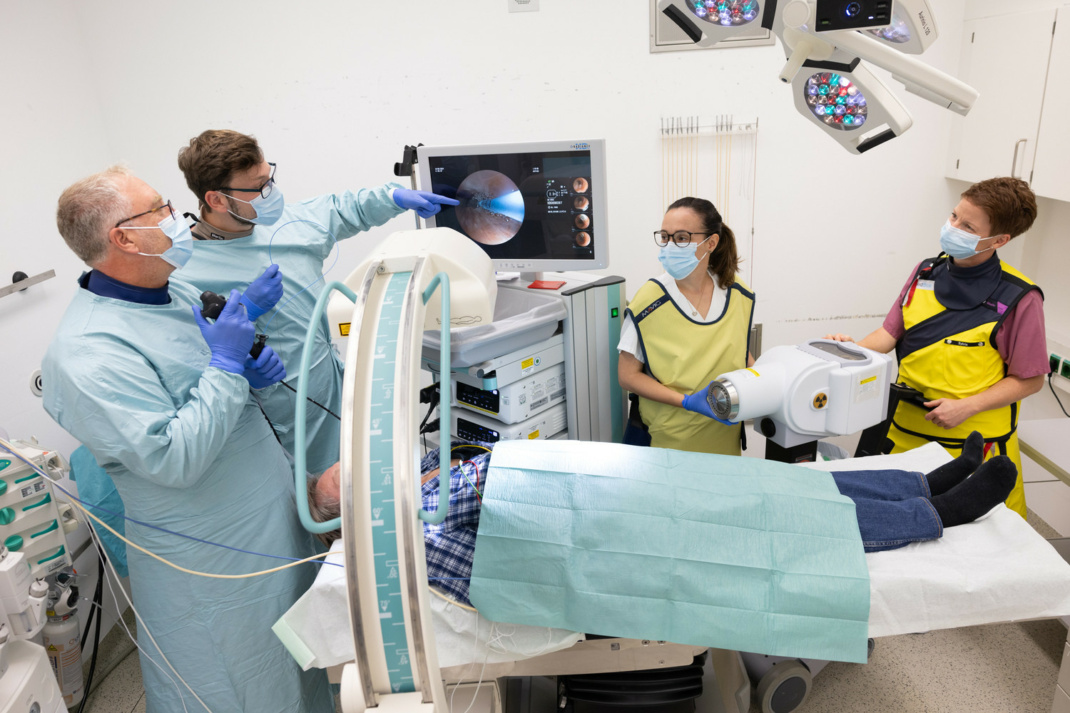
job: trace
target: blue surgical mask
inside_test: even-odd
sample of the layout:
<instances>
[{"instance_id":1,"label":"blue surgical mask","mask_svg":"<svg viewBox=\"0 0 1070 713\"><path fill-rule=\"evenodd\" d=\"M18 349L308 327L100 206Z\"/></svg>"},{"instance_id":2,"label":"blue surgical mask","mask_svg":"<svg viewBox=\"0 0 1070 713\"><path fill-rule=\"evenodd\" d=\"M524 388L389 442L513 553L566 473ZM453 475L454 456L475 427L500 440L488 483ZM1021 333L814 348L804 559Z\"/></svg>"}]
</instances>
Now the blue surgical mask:
<instances>
[{"instance_id":1,"label":"blue surgical mask","mask_svg":"<svg viewBox=\"0 0 1070 713\"><path fill-rule=\"evenodd\" d=\"M951 257L957 259L966 259L995 248L994 246L978 252L976 247L983 238L963 230L953 227L948 220L941 230L940 241L941 249Z\"/></svg>"},{"instance_id":2,"label":"blue surgical mask","mask_svg":"<svg viewBox=\"0 0 1070 713\"><path fill-rule=\"evenodd\" d=\"M185 220L169 215L158 223L158 228L172 241L172 246L162 254L137 253L141 256L159 257L179 270L187 264L193 252L193 239L190 229ZM149 226L128 226L123 229L156 229Z\"/></svg>"},{"instance_id":3,"label":"blue surgical mask","mask_svg":"<svg viewBox=\"0 0 1070 713\"><path fill-rule=\"evenodd\" d=\"M228 197L250 205L256 212L256 217L249 219L238 215L232 211L228 210L231 215L244 222L260 225L271 225L278 221L282 214L285 205L282 191L276 185L272 184L272 190L266 199L261 195L256 196L252 201L246 201L232 196Z\"/></svg>"},{"instance_id":4,"label":"blue surgical mask","mask_svg":"<svg viewBox=\"0 0 1070 713\"><path fill-rule=\"evenodd\" d=\"M658 258L668 274L677 280L683 279L692 273L698 265L700 260L696 255L696 248L710 239L710 237L698 244L689 244L682 246L678 246L671 242L660 248Z\"/></svg>"}]
</instances>

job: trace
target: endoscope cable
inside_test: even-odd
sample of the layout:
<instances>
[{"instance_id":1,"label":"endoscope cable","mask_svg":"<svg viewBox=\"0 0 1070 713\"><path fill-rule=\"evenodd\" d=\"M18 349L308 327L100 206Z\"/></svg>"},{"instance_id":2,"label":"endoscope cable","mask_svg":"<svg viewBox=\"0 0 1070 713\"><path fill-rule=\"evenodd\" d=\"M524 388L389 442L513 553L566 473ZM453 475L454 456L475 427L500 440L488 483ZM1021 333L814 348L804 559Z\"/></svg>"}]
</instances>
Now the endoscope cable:
<instances>
[{"instance_id":1,"label":"endoscope cable","mask_svg":"<svg viewBox=\"0 0 1070 713\"><path fill-rule=\"evenodd\" d=\"M121 585L121 579L115 570L112 562L109 558L106 563L135 618L139 626L139 631L143 631L155 647L163 660L179 680L208 713L212 713L211 710L177 671L165 655L146 624L140 615L126 591ZM158 668L175 688L178 693L184 712L189 713L182 692L173 678L141 645L130 631L123 617L119 616L118 621L129 638L137 648L152 664ZM111 595L117 611L122 611L110 579L105 577L105 582ZM98 549L98 556L103 545L96 530L90 525L90 533L95 538Z\"/></svg>"},{"instance_id":2,"label":"endoscope cable","mask_svg":"<svg viewBox=\"0 0 1070 713\"><path fill-rule=\"evenodd\" d=\"M332 238L332 250L335 254L335 259L327 269L322 271L320 276L311 282L284 303L276 308L274 313L265 326L265 331L282 309L299 296L310 289L319 282L325 282L325 275L331 271L338 263L340 253L336 236L327 228L316 221L308 219L292 219L278 226L272 234L268 244L268 257L269 265L274 264L271 253L271 246L278 232L287 226L296 223L308 223L318 227Z\"/></svg>"},{"instance_id":3,"label":"endoscope cable","mask_svg":"<svg viewBox=\"0 0 1070 713\"><path fill-rule=\"evenodd\" d=\"M38 466L24 457L7 441L0 437L0 446L51 483L71 500L71 504L128 545L179 571L198 576L222 579L237 579L250 578L274 573L301 564L312 562L323 565L344 566L336 563L316 561L326 557L328 552L301 559L278 555L265 554L233 547L176 532L122 515L95 504L87 503L74 495ZM286 560L289 564L270 569L246 574L230 575L207 573L187 569L169 561L129 540L87 509L87 506L145 527L201 543L250 555Z\"/></svg>"}]
</instances>

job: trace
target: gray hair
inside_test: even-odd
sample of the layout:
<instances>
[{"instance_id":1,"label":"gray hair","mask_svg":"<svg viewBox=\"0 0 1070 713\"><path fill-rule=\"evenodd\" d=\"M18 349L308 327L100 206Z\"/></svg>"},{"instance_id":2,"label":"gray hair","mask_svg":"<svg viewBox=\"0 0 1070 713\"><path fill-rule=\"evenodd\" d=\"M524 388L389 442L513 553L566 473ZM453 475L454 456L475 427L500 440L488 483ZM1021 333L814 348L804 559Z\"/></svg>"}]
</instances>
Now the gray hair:
<instances>
[{"instance_id":1,"label":"gray hair","mask_svg":"<svg viewBox=\"0 0 1070 713\"><path fill-rule=\"evenodd\" d=\"M59 198L57 210L57 224L59 232L72 251L82 260L91 267L105 256L107 249L107 234L112 227L131 211L131 202L122 189L119 177L132 175L124 165L116 165L79 181L67 188Z\"/></svg>"},{"instance_id":2,"label":"gray hair","mask_svg":"<svg viewBox=\"0 0 1070 713\"><path fill-rule=\"evenodd\" d=\"M310 514L313 520L317 522L325 522L340 516L340 502L338 498L321 495L317 489L320 476L306 478L307 483L308 499ZM336 540L341 538L341 530L337 529L329 532L315 535L328 547Z\"/></svg>"}]
</instances>

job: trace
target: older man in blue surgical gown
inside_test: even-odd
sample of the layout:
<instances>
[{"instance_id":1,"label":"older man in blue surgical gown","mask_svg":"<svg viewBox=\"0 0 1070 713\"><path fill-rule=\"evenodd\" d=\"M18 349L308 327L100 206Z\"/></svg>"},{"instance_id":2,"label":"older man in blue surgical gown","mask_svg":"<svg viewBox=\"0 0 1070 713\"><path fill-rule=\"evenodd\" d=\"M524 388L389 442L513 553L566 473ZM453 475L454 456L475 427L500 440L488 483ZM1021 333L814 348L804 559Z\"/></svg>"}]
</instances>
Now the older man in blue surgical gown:
<instances>
[{"instance_id":1,"label":"older man in blue surgical gown","mask_svg":"<svg viewBox=\"0 0 1070 713\"><path fill-rule=\"evenodd\" d=\"M203 289L219 292L235 282L249 281L272 262L280 266L286 291L277 313L253 314L260 332L266 333L290 372L286 382L294 387L312 311L323 285L321 271L336 242L385 223L410 208L425 218L437 213L442 205L458 205L456 200L391 184L286 203L275 179L276 164L268 162L254 137L229 130L208 130L195 137L180 151L178 164L200 205L200 220L192 229L195 240L193 257L177 276ZM324 317L315 333L307 391L311 403L306 404L307 471L320 474L339 459L339 423L336 417L341 404L342 364L332 349L327 321ZM286 450L294 452L293 427L296 393L280 387L261 400Z\"/></svg>"},{"instance_id":2,"label":"older man in blue surgical gown","mask_svg":"<svg viewBox=\"0 0 1070 713\"><path fill-rule=\"evenodd\" d=\"M268 390L285 374L277 356L267 348L258 360L248 356L255 332L236 289L219 318L211 324L197 314L198 290L169 276L188 258L191 240L186 222L145 183L121 169L111 169L74 184L60 198L57 219L62 236L75 253L93 269L83 275L43 362L44 405L50 416L85 445L113 479L131 519L125 530L131 541L185 568L217 574L244 574L272 567L279 561L211 546L145 526L152 526L246 550L297 558L312 555L314 546L294 515L292 469L250 393L250 387ZM253 579L217 579L181 573L131 547L128 560L134 603L168 663L146 635L139 636L148 713L203 710L198 698L212 711L300 712L327 713L334 710L328 684L320 672L302 672L268 628L310 585L316 566L308 564ZM171 665L196 694L179 681Z\"/></svg>"}]
</instances>

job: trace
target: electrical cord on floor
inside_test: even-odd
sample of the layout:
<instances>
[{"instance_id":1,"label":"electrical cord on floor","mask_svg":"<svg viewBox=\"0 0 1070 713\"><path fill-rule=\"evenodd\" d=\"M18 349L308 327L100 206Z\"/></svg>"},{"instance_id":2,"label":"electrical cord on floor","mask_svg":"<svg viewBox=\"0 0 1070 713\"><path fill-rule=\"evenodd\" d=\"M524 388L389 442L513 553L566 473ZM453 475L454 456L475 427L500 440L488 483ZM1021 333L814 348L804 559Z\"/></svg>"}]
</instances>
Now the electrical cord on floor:
<instances>
[{"instance_id":1,"label":"electrical cord on floor","mask_svg":"<svg viewBox=\"0 0 1070 713\"><path fill-rule=\"evenodd\" d=\"M103 618L103 610L91 608L89 616L90 620L96 614L94 637L94 645L88 673L83 686L83 695L81 703L78 709L78 713L83 713L87 704L97 664L100 641L101 622ZM104 577L106 576L104 563L106 554L102 551L98 551L98 579L94 594L93 602L97 608L102 607ZM81 641L81 650L84 650L84 645L89 632L91 621L87 621L86 628Z\"/></svg>"},{"instance_id":2,"label":"electrical cord on floor","mask_svg":"<svg viewBox=\"0 0 1070 713\"><path fill-rule=\"evenodd\" d=\"M1066 409L1062 403L1054 388L1052 381L1053 376L1053 372L1049 372L1048 377L1048 383L1052 393L1055 399L1063 413L1068 417L1070 417L1070 413L1068 413Z\"/></svg>"}]
</instances>

